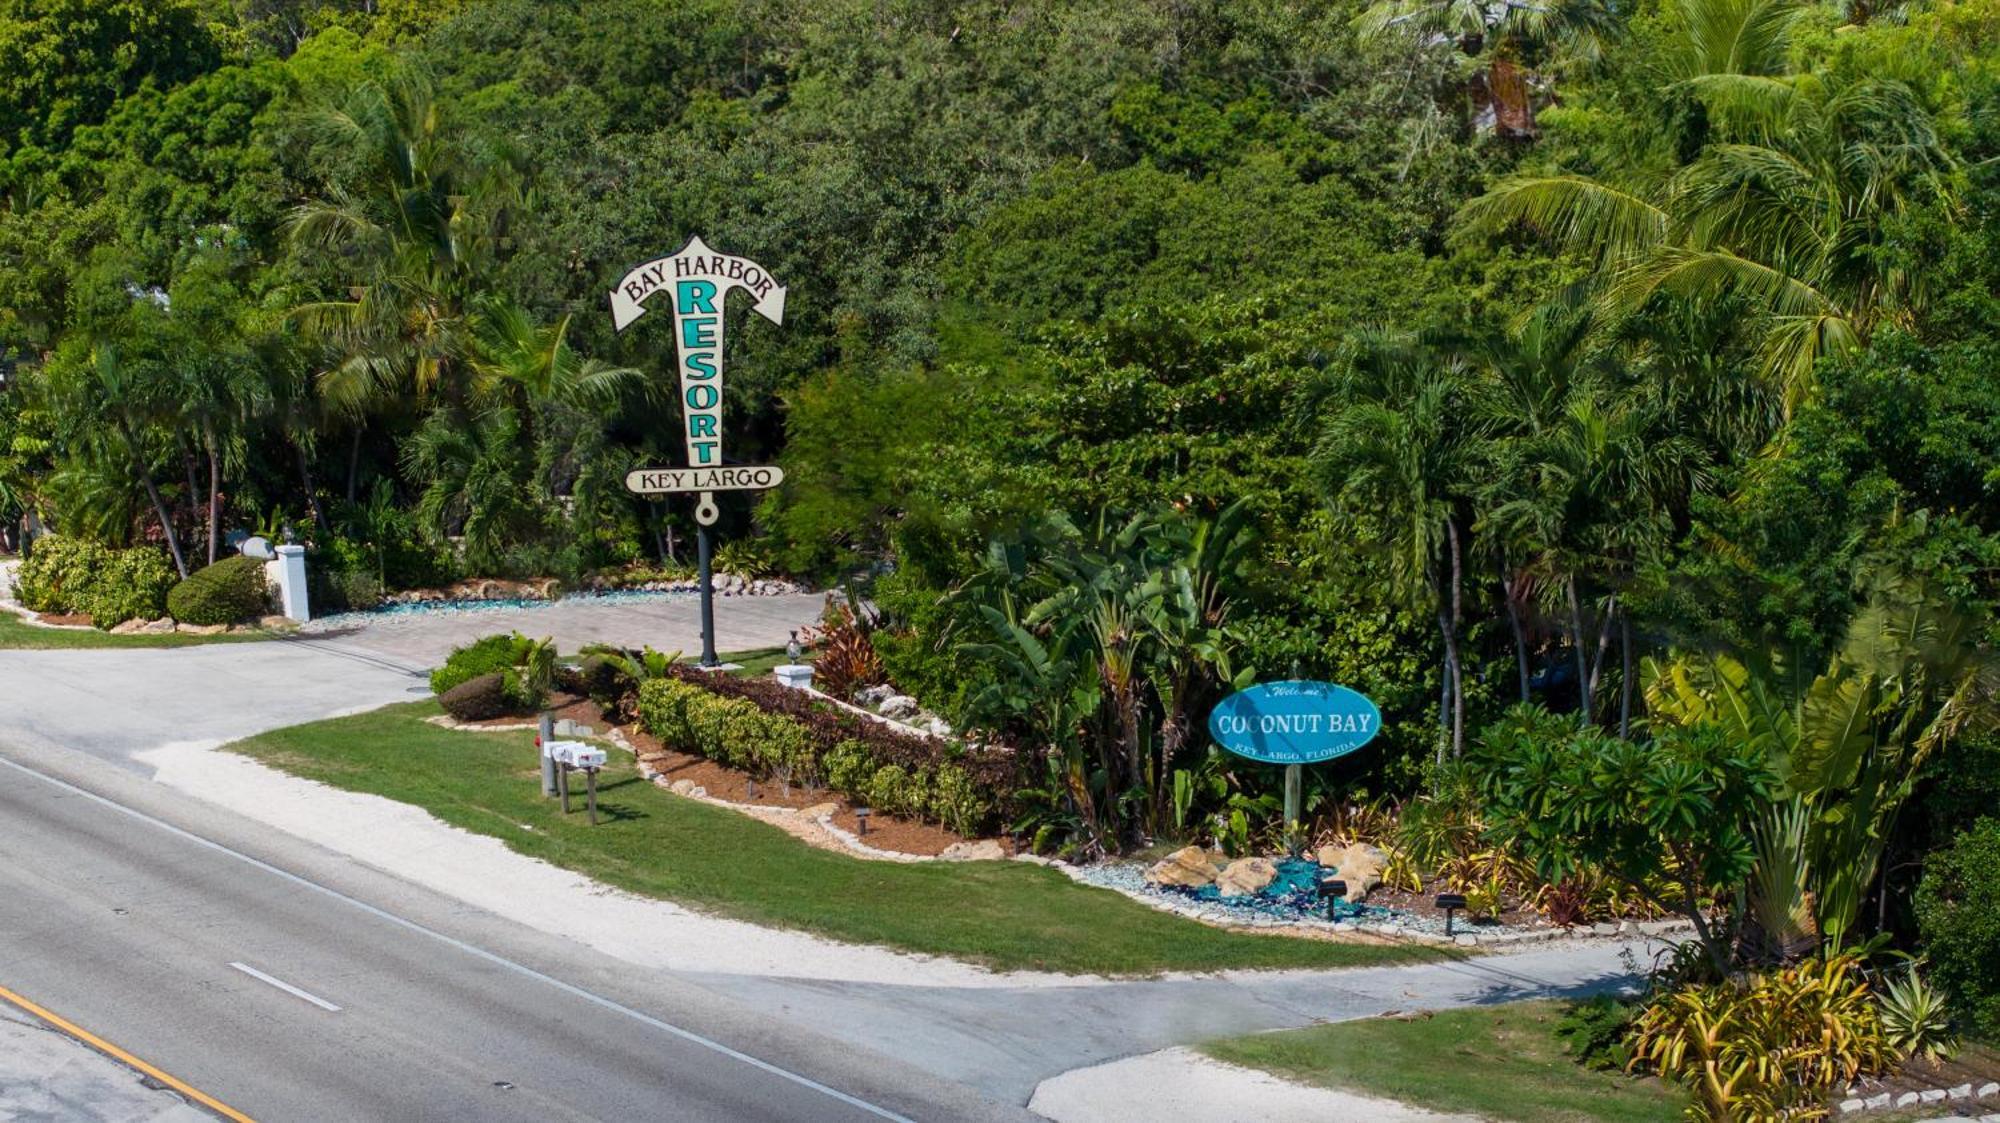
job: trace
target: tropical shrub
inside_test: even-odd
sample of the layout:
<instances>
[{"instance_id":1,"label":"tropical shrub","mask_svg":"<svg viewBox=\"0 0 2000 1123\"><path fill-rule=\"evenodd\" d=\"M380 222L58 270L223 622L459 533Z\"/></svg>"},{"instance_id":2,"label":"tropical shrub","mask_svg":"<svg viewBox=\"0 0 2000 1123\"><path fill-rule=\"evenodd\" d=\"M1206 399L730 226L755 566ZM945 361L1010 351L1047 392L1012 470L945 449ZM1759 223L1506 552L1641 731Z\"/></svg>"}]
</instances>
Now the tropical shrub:
<instances>
[{"instance_id":1,"label":"tropical shrub","mask_svg":"<svg viewBox=\"0 0 2000 1123\"><path fill-rule=\"evenodd\" d=\"M975 835L995 826L1014 789L1010 756L994 751L976 752L906 734L811 698L799 691L701 674L676 667L663 677L641 684L636 709L641 726L672 749L703 756L757 775L826 786L887 815L935 821L960 834Z\"/></svg>"},{"instance_id":2,"label":"tropical shrub","mask_svg":"<svg viewBox=\"0 0 2000 1123\"><path fill-rule=\"evenodd\" d=\"M736 539L725 543L717 550L712 560L713 569L718 573L730 574L752 580L768 577L778 570L775 553L769 541L757 539Z\"/></svg>"},{"instance_id":3,"label":"tropical shrub","mask_svg":"<svg viewBox=\"0 0 2000 1123\"><path fill-rule=\"evenodd\" d=\"M594 643L584 649L584 658L576 670L571 689L587 697L615 719L627 719L640 683L666 676L666 670L680 660L680 651L654 651L650 645L637 651L604 643Z\"/></svg>"},{"instance_id":4,"label":"tropical shrub","mask_svg":"<svg viewBox=\"0 0 2000 1123\"><path fill-rule=\"evenodd\" d=\"M867 630L862 627L852 611L842 606L835 622L816 637L817 651L814 660L815 686L826 694L842 700L850 700L859 688L884 681L885 675L882 661Z\"/></svg>"},{"instance_id":5,"label":"tropical shrub","mask_svg":"<svg viewBox=\"0 0 2000 1123\"><path fill-rule=\"evenodd\" d=\"M1827 1095L1862 1075L1884 1072L1897 1058L1884 1033L1875 1002L1855 957L1839 956L1824 961L1812 960L1768 974L1672 991L1642 1012L1633 1026L1631 1067L1649 1069L1689 1090L1695 1099L1687 1110L1688 1119L1728 1123L1738 1121L1824 1118Z\"/></svg>"},{"instance_id":6,"label":"tropical shrub","mask_svg":"<svg viewBox=\"0 0 2000 1123\"><path fill-rule=\"evenodd\" d=\"M528 713L539 709L544 702L553 677L553 648L548 640L536 641L517 633L484 637L452 651L443 665L433 670L430 679L431 690L441 698L460 685L488 675L501 674L505 692L507 713Z\"/></svg>"},{"instance_id":7,"label":"tropical shrub","mask_svg":"<svg viewBox=\"0 0 2000 1123\"><path fill-rule=\"evenodd\" d=\"M269 594L263 561L238 555L197 571L171 589L167 598L167 610L178 622L203 626L226 625L263 615L269 606Z\"/></svg>"},{"instance_id":8,"label":"tropical shrub","mask_svg":"<svg viewBox=\"0 0 2000 1123\"><path fill-rule=\"evenodd\" d=\"M1774 781L1762 755L1707 726L1667 728L1651 744L1638 744L1529 706L1517 706L1486 732L1471 763L1481 778L1489 838L1533 865L1542 880L1553 883L1585 870L1596 870L1629 886L1638 895L1690 919L1719 971L1726 971L1731 952L1727 933L1712 923L1705 906L1720 890L1741 884L1754 863L1753 823L1769 802Z\"/></svg>"},{"instance_id":9,"label":"tropical shrub","mask_svg":"<svg viewBox=\"0 0 2000 1123\"><path fill-rule=\"evenodd\" d=\"M1945 848L1928 856L1916 896L1916 915L1933 981L1949 994L1962 1020L1973 1033L1989 1041L2000 1041L2000 819L1984 818Z\"/></svg>"},{"instance_id":10,"label":"tropical shrub","mask_svg":"<svg viewBox=\"0 0 2000 1123\"><path fill-rule=\"evenodd\" d=\"M38 612L87 614L98 627L107 629L133 618L155 619L165 613L167 596L176 578L169 559L160 551L146 546L118 551L86 540L64 536L46 536L38 542L32 555L22 563L16 578L20 603Z\"/></svg>"}]
</instances>

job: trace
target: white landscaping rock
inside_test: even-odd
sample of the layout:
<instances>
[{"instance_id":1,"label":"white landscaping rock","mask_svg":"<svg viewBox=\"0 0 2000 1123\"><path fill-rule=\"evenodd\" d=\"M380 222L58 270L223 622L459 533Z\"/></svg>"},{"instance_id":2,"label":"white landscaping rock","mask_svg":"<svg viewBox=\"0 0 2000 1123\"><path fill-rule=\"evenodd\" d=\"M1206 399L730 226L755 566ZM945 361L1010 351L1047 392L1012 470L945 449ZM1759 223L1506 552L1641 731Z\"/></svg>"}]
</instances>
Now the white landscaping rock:
<instances>
[{"instance_id":1,"label":"white landscaping rock","mask_svg":"<svg viewBox=\"0 0 2000 1123\"><path fill-rule=\"evenodd\" d=\"M1973 1092L1973 1087L1969 1082L1948 1089L1948 1097L1955 1100L1972 1098Z\"/></svg>"},{"instance_id":2,"label":"white landscaping rock","mask_svg":"<svg viewBox=\"0 0 2000 1123\"><path fill-rule=\"evenodd\" d=\"M965 841L953 844L940 853L940 858L949 861L965 861L1004 860L1007 856L1004 848L998 840L987 840Z\"/></svg>"},{"instance_id":3,"label":"white landscaping rock","mask_svg":"<svg viewBox=\"0 0 2000 1123\"><path fill-rule=\"evenodd\" d=\"M915 715L921 707L915 698L905 695L892 695L881 702L877 710L884 716L892 718L901 718Z\"/></svg>"},{"instance_id":4,"label":"white landscaping rock","mask_svg":"<svg viewBox=\"0 0 2000 1123\"><path fill-rule=\"evenodd\" d=\"M1978 1088L1976 1094L1978 1098L1985 1098L1993 1096L2000 1095L2000 1082L1987 1082Z\"/></svg>"}]
</instances>

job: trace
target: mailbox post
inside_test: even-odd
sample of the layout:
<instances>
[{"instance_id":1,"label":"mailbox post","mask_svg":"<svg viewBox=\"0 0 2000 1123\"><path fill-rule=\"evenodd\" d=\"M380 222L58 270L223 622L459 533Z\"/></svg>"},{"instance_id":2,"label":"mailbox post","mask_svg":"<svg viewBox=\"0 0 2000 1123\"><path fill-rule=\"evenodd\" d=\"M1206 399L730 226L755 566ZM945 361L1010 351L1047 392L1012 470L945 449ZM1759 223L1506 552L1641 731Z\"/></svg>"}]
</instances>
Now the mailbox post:
<instances>
[{"instance_id":1,"label":"mailbox post","mask_svg":"<svg viewBox=\"0 0 2000 1123\"><path fill-rule=\"evenodd\" d=\"M542 793L545 798L554 797L557 793L557 769L553 758L548 751L548 746L554 741L554 723L552 714L545 710L540 716L536 745L539 751Z\"/></svg>"},{"instance_id":2,"label":"mailbox post","mask_svg":"<svg viewBox=\"0 0 2000 1123\"><path fill-rule=\"evenodd\" d=\"M592 747L578 740L544 741L543 750L545 759L553 763L557 771L557 782L564 815L569 813L570 773L582 771L586 777L588 818L593 826L597 824L596 775L607 760L604 750Z\"/></svg>"}]
</instances>

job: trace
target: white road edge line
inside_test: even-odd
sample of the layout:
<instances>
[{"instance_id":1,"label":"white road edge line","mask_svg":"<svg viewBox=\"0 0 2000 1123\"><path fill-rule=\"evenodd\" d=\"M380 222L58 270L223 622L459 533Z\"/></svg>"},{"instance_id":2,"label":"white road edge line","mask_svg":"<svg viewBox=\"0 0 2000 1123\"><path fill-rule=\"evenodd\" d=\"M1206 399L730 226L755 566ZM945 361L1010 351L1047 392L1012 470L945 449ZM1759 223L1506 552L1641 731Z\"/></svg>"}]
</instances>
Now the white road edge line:
<instances>
[{"instance_id":1,"label":"white road edge line","mask_svg":"<svg viewBox=\"0 0 2000 1123\"><path fill-rule=\"evenodd\" d=\"M341 1007L312 994L304 990L243 963L231 961L228 966L260 981L330 1012L340 1012Z\"/></svg>"},{"instance_id":2,"label":"white road edge line","mask_svg":"<svg viewBox=\"0 0 2000 1123\"><path fill-rule=\"evenodd\" d=\"M899 1123L916 1123L907 1117L625 1005L390 912L186 830L108 798L0 755L0 764L203 847L228 856L287 881L336 899L386 922L420 934L492 964L531 979L772 1075L812 1090L874 1116Z\"/></svg>"}]
</instances>

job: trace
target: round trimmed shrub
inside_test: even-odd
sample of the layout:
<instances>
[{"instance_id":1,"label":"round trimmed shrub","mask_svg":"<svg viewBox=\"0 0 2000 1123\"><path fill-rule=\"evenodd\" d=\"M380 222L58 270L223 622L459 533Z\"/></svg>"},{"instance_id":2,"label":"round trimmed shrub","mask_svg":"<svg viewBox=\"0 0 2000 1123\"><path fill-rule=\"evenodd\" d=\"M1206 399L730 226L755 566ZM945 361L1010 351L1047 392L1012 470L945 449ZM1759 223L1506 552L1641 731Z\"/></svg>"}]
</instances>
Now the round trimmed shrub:
<instances>
[{"instance_id":1,"label":"round trimmed shrub","mask_svg":"<svg viewBox=\"0 0 2000 1123\"><path fill-rule=\"evenodd\" d=\"M234 624L263 615L269 607L269 597L263 561L238 555L197 571L174 587L167 597L168 612L179 622L201 626Z\"/></svg>"},{"instance_id":2,"label":"round trimmed shrub","mask_svg":"<svg viewBox=\"0 0 2000 1123\"><path fill-rule=\"evenodd\" d=\"M1952 997L1956 1015L1980 1038L2000 1042L2000 819L1983 818L1946 848L1927 855L1916 898L1917 919L1934 980Z\"/></svg>"},{"instance_id":3,"label":"round trimmed shrub","mask_svg":"<svg viewBox=\"0 0 2000 1123\"><path fill-rule=\"evenodd\" d=\"M508 672L494 672L470 679L451 688L439 697L440 706L454 719L465 722L480 721L506 716L513 711L511 695L507 685Z\"/></svg>"}]
</instances>

